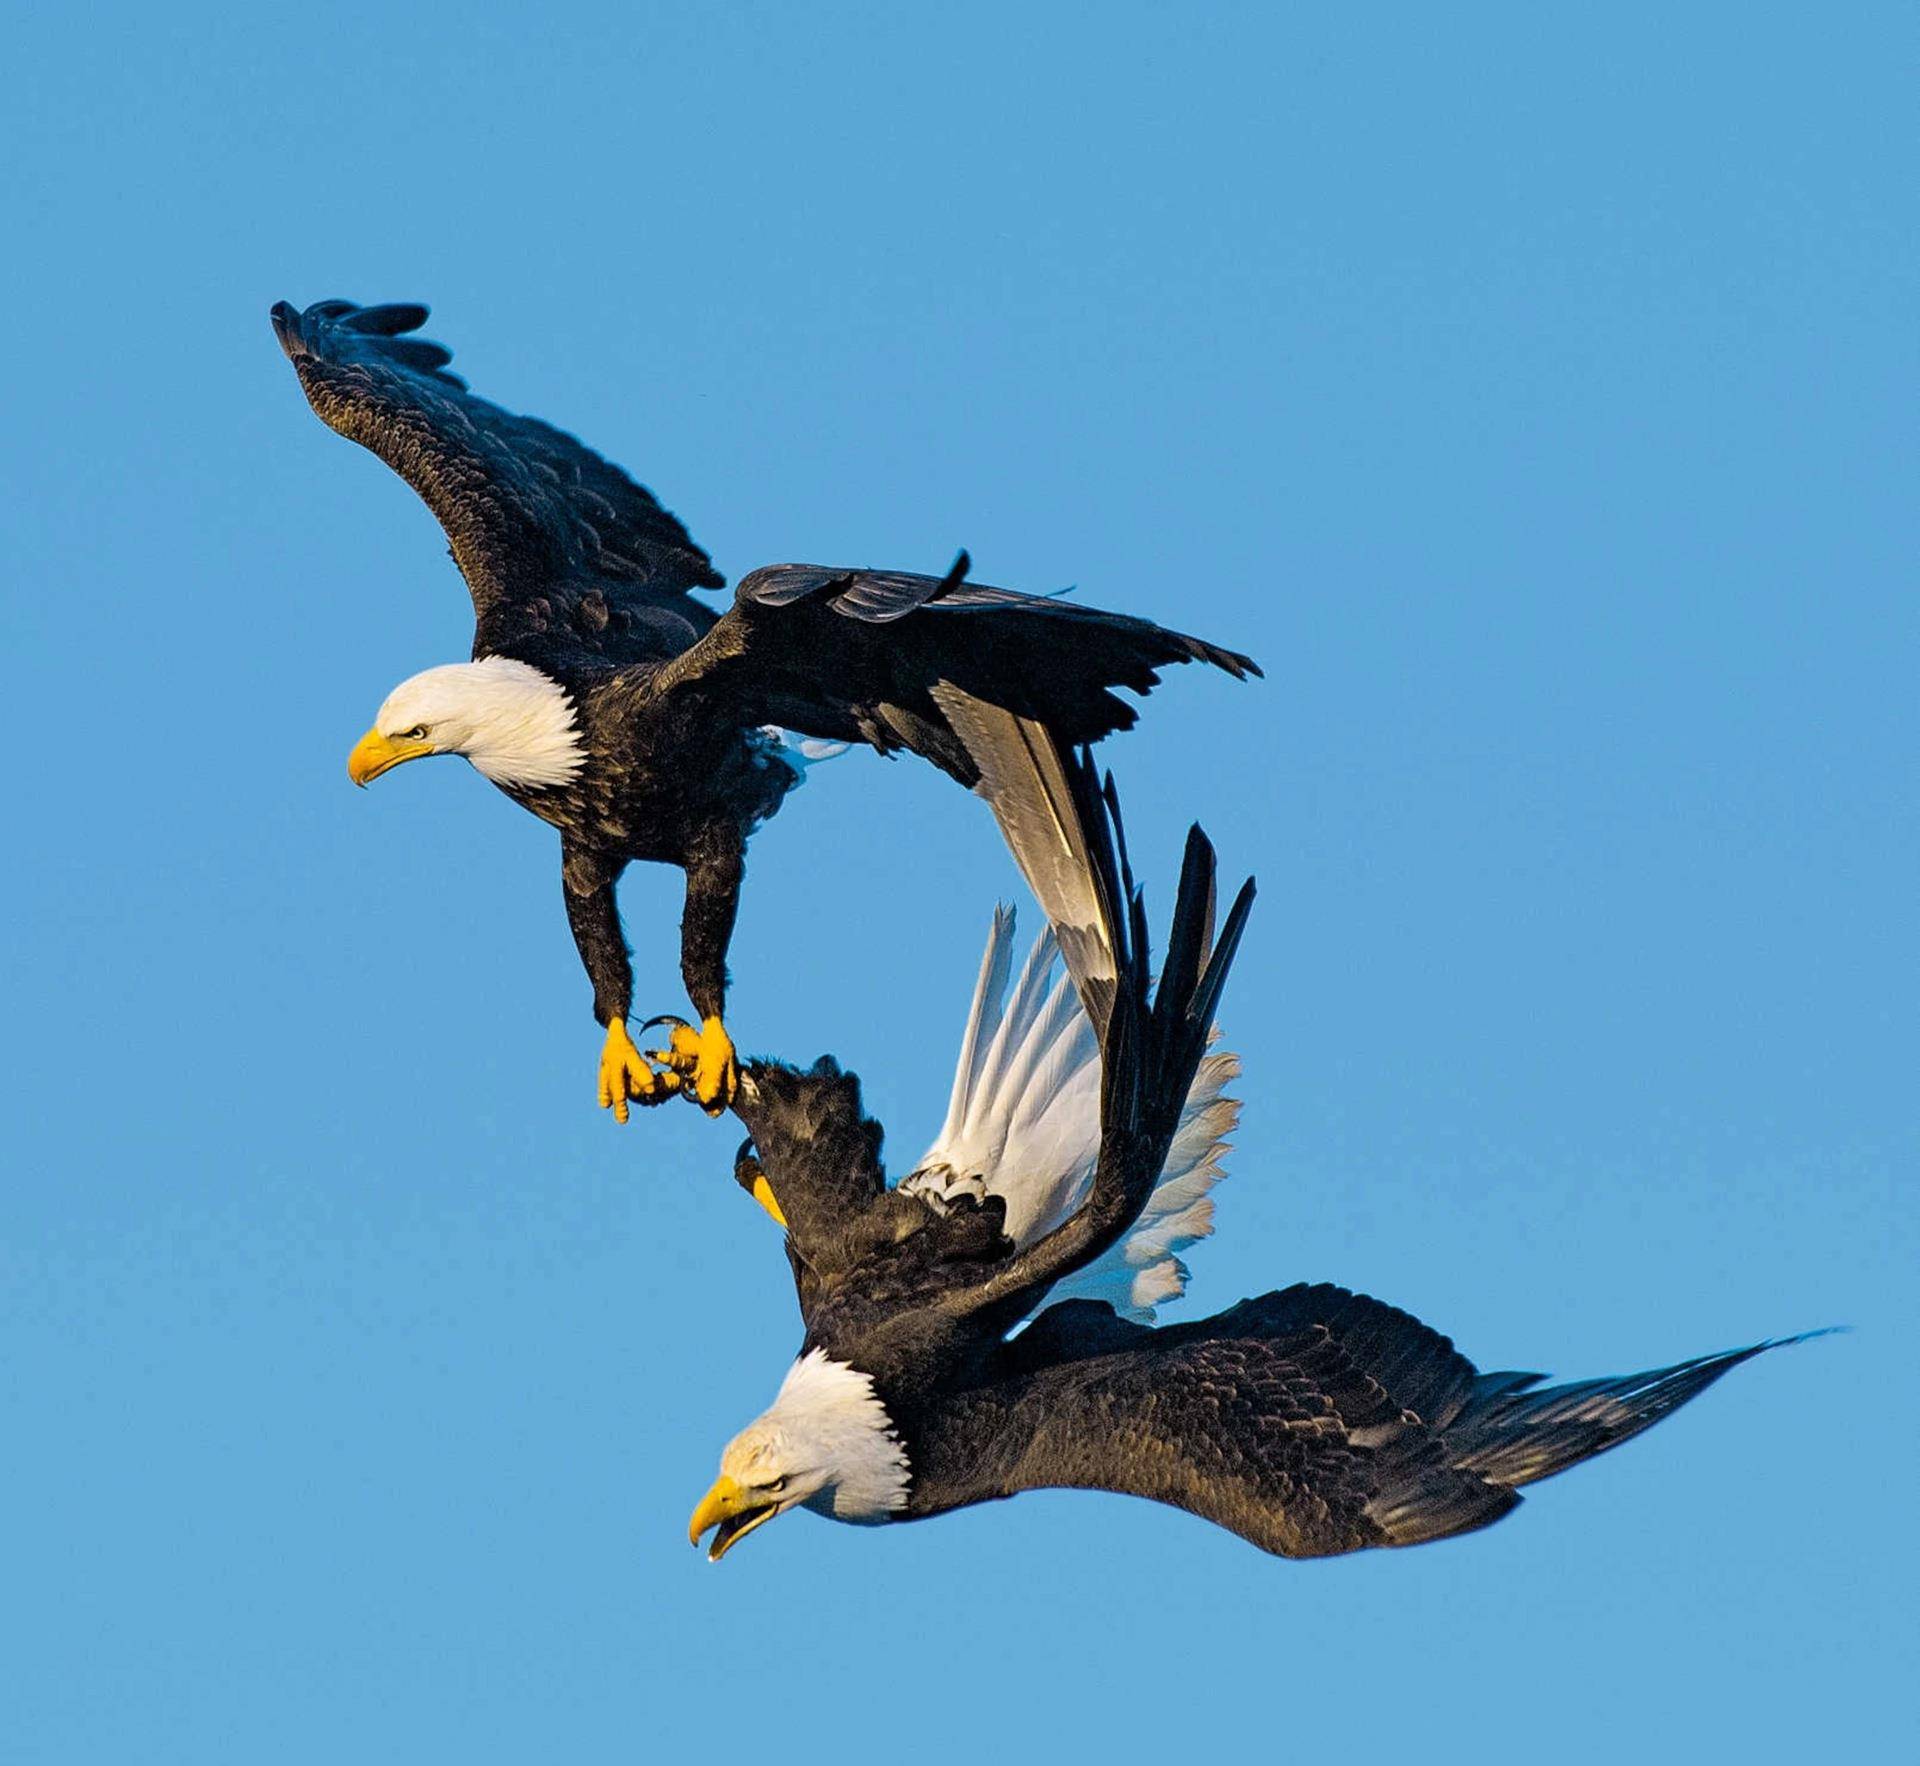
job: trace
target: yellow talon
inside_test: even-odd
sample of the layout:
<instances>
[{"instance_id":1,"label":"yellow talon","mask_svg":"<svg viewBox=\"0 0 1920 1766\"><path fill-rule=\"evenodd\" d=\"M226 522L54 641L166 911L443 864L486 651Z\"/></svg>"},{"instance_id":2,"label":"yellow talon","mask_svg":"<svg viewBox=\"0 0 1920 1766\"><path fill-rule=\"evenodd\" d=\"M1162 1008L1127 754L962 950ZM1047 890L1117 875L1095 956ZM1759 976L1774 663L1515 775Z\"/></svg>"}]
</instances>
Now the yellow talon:
<instances>
[{"instance_id":1,"label":"yellow talon","mask_svg":"<svg viewBox=\"0 0 1920 1766\"><path fill-rule=\"evenodd\" d=\"M691 1075L698 1058L700 1043L699 1033L683 1021L672 1020L672 1027L665 1048L649 1051L649 1058L669 1068L684 1078Z\"/></svg>"},{"instance_id":2,"label":"yellow talon","mask_svg":"<svg viewBox=\"0 0 1920 1766\"><path fill-rule=\"evenodd\" d=\"M651 1067L629 1036L624 1019L617 1017L610 1019L599 1064L598 1091L600 1107L612 1109L617 1122L625 1123L629 1118L628 1098L636 1099L644 1105L656 1105L678 1093L683 1081L676 1071L658 1072Z\"/></svg>"},{"instance_id":3,"label":"yellow talon","mask_svg":"<svg viewBox=\"0 0 1920 1766\"><path fill-rule=\"evenodd\" d=\"M666 1047L651 1052L653 1059L664 1065L710 1116L718 1116L731 1102L737 1089L738 1073L733 1043L718 1016L709 1016L698 1031L683 1022L674 1021Z\"/></svg>"},{"instance_id":4,"label":"yellow talon","mask_svg":"<svg viewBox=\"0 0 1920 1766\"><path fill-rule=\"evenodd\" d=\"M717 1116L731 1103L737 1086L738 1074L733 1043L719 1016L705 1018L695 1041L695 1059L691 1080L694 1097L708 1115Z\"/></svg>"}]
</instances>

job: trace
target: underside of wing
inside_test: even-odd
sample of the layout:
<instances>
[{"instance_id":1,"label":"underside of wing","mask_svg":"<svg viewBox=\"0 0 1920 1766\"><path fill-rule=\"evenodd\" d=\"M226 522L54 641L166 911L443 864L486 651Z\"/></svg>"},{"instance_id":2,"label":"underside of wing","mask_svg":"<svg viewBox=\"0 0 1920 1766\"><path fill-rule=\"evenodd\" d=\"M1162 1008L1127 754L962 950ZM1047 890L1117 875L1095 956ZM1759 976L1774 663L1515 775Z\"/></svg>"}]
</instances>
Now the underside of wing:
<instances>
[{"instance_id":1,"label":"underside of wing","mask_svg":"<svg viewBox=\"0 0 1920 1766\"><path fill-rule=\"evenodd\" d=\"M972 1455L1001 1493L1048 1486L1108 1489L1188 1508L1283 1556L1308 1556L1428 1542L1485 1527L1520 1503L1519 1489L1633 1439L1756 1355L1827 1332L1764 1342L1642 1373L1543 1386L1539 1374L1478 1372L1449 1339L1398 1308L1331 1284L1299 1284L1192 1323L1148 1331L1080 1300L1049 1307L1008 1346L1008 1407Z\"/></svg>"},{"instance_id":2,"label":"underside of wing","mask_svg":"<svg viewBox=\"0 0 1920 1766\"><path fill-rule=\"evenodd\" d=\"M1258 670L1243 656L1142 620L1061 600L969 583L964 553L946 576L780 564L751 572L739 585L733 607L709 636L661 677L660 691L712 696L736 716L772 723L816 737L920 754L971 788L980 778L976 762L947 719L944 696L949 689L1041 722L1065 745L1081 744L1131 726L1138 712L1117 690L1145 694L1157 684L1161 666L1193 660L1207 661L1239 677Z\"/></svg>"},{"instance_id":3,"label":"underside of wing","mask_svg":"<svg viewBox=\"0 0 1920 1766\"><path fill-rule=\"evenodd\" d=\"M1116 907L1103 892L1101 866L1089 840L1088 826L1057 742L1044 724L943 685L936 696L978 773L977 793L987 801L1011 853L1047 919L1072 980L1083 1001L1112 985L1118 969L1112 943L1112 917Z\"/></svg>"},{"instance_id":4,"label":"underside of wing","mask_svg":"<svg viewBox=\"0 0 1920 1766\"><path fill-rule=\"evenodd\" d=\"M514 415L472 394L449 369L446 348L411 335L427 318L427 308L412 303L364 307L334 299L299 310L284 302L272 309L273 326L313 408L333 429L373 451L414 488L439 519L474 600L477 654L531 641L561 643L613 663L676 655L706 632L718 616L687 591L722 586L723 580L681 524L642 486L571 436L538 419Z\"/></svg>"},{"instance_id":5,"label":"underside of wing","mask_svg":"<svg viewBox=\"0 0 1920 1766\"><path fill-rule=\"evenodd\" d=\"M1012 1347L1037 1365L1018 1387L1003 1480L1007 1489L1089 1488L1139 1495L1196 1513L1281 1556L1313 1557L1443 1537L1488 1525L1520 1501L1515 1492L1448 1464L1438 1434L1395 1399L1329 1328L1234 1315L1153 1332L1123 1325L1099 1308L1072 1302L1048 1309Z\"/></svg>"},{"instance_id":6,"label":"underside of wing","mask_svg":"<svg viewBox=\"0 0 1920 1766\"><path fill-rule=\"evenodd\" d=\"M1017 1248L1027 1246L1064 1221L1087 1201L1100 1149L1100 1054L1094 1031L1070 978L1060 972L1058 946L1050 929L1037 937L1016 977L1013 970L1015 916L1003 906L994 917L963 1039L945 1124L901 1189L939 1205L956 1195L1002 1197L1006 1232ZM1221 1051L1201 1062L1160 1180L1123 1242L1055 1288L1054 1296L1082 1295L1108 1300L1122 1316L1151 1320L1155 1307L1181 1295L1188 1275L1179 1253L1214 1230L1211 1190L1222 1174L1221 1161L1240 1106L1224 1089L1239 1070L1236 1057Z\"/></svg>"}]
</instances>

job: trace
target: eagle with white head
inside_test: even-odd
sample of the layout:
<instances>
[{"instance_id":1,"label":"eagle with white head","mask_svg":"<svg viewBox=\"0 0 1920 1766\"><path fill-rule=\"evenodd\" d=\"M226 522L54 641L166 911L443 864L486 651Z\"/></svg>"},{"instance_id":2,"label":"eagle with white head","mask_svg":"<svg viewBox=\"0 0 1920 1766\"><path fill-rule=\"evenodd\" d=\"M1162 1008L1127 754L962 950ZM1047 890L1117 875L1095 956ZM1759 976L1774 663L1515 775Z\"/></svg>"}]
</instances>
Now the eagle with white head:
<instances>
[{"instance_id":1,"label":"eagle with white head","mask_svg":"<svg viewBox=\"0 0 1920 1766\"><path fill-rule=\"evenodd\" d=\"M349 758L350 776L363 785L416 758L456 752L560 833L565 906L603 1030L599 1100L624 1122L631 1099L652 1104L686 1089L711 1114L726 1106L739 1072L724 1016L729 948L743 882L745 842L802 778L809 750L780 736L919 753L969 789L979 774L935 698L948 685L1038 721L1065 742L1087 742L1131 725L1137 713L1114 689L1147 693L1164 665L1200 659L1239 677L1258 671L1247 657L1132 616L968 582L965 553L944 576L780 563L748 574L724 614L695 598L725 584L706 554L652 494L568 433L477 398L449 368L449 351L413 335L428 316L424 306L333 301L272 308L273 327L313 409L332 428L376 453L420 494L440 521L474 604L473 662L430 669L397 687ZM687 874L679 941L683 982L700 1018L649 1060L628 1034L633 976L614 889L633 859L676 864Z\"/></svg>"},{"instance_id":2,"label":"eagle with white head","mask_svg":"<svg viewBox=\"0 0 1920 1766\"><path fill-rule=\"evenodd\" d=\"M987 708L956 708L976 751L992 804L1053 924L1009 995L1011 916L997 916L965 1034L947 1128L911 1177L889 1188L878 1160L880 1129L862 1116L858 1082L827 1059L805 1073L771 1062L748 1066L733 1107L753 1135L735 1176L783 1219L807 1340L772 1405L730 1443L688 1530L713 1559L793 1506L865 1525L911 1521L1045 1487L1129 1493L1187 1509L1280 1556L1307 1557L1444 1539L1489 1525L1520 1503L1519 1489L1633 1438L1771 1343L1636 1374L1544 1387L1538 1374L1480 1372L1444 1337L1398 1309L1329 1284L1297 1284L1188 1324L1156 1325L1150 1309L1185 1287L1178 1250L1211 1230L1210 1192L1238 1106L1221 1089L1237 1068L1230 1055L1207 1052L1219 996L1244 928L1252 885L1243 888L1214 939L1214 853L1197 828L1191 834L1159 981L1148 979L1144 906L1131 880L1110 780L1103 793L1087 756L1065 761L1041 732ZM1077 985L1073 995L1051 981L1056 939Z\"/></svg>"}]
</instances>

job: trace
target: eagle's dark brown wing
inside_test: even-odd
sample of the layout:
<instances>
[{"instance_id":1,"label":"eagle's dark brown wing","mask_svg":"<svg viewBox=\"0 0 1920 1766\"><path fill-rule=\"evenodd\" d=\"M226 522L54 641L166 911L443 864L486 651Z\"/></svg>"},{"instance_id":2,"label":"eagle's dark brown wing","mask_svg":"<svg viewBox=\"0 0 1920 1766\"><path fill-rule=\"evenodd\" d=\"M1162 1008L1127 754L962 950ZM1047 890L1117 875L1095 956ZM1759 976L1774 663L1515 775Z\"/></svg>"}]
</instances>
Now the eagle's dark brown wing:
<instances>
[{"instance_id":1,"label":"eagle's dark brown wing","mask_svg":"<svg viewBox=\"0 0 1920 1766\"><path fill-rule=\"evenodd\" d=\"M970 583L964 553L946 576L782 563L756 570L740 581L734 605L705 638L663 672L654 686L747 724L773 723L806 735L919 753L971 788L981 771L939 704L936 689L949 688L1044 725L1060 744L1082 744L1131 726L1138 713L1115 689L1147 693L1166 665L1199 659L1239 677L1260 671L1248 657L1141 619L1078 603Z\"/></svg>"},{"instance_id":2,"label":"eagle's dark brown wing","mask_svg":"<svg viewBox=\"0 0 1920 1766\"><path fill-rule=\"evenodd\" d=\"M1447 1338L1396 1308L1329 1284L1302 1285L1240 1304L1214 1318L1157 1330L1120 1323L1104 1305L1076 1300L1051 1308L1009 1346L1010 1371L996 1415L978 1411L939 1444L957 1479L973 1480L961 1501L1046 1487L1094 1488L1138 1495L1190 1510L1281 1556L1316 1556L1451 1537L1492 1523L1519 1503L1518 1489L1623 1443L1666 1417L1730 1370L1775 1344L1760 1344L1637 1374L1543 1387L1537 1374L1478 1373ZM930 1478L916 1497L930 1508L950 1505Z\"/></svg>"},{"instance_id":3,"label":"eagle's dark brown wing","mask_svg":"<svg viewBox=\"0 0 1920 1766\"><path fill-rule=\"evenodd\" d=\"M1289 1557L1320 1556L1465 1532L1496 1520L1520 1500L1510 1489L1448 1466L1438 1434L1389 1392L1326 1326L1258 1316L1258 1301L1200 1325L1153 1331L1138 1326L1135 1345L1043 1366L1014 1387L1019 1399L998 1434L999 1483L1008 1491L1066 1486L1133 1494L1183 1508L1230 1529L1265 1550ZM1042 1314L1024 1356L1036 1359L1061 1327L1051 1314ZM1074 1315L1092 1303L1067 1302L1053 1312Z\"/></svg>"},{"instance_id":4,"label":"eagle's dark brown wing","mask_svg":"<svg viewBox=\"0 0 1920 1766\"><path fill-rule=\"evenodd\" d=\"M540 420L512 414L472 394L448 368L450 351L412 335L428 316L424 305L391 304L366 307L332 299L298 310L283 301L272 309L273 326L313 408L332 428L373 451L415 489L440 521L471 592L476 616L476 656L543 639L618 665L672 656L710 629L717 615L687 592L724 582L678 520L645 489L571 436Z\"/></svg>"}]
</instances>

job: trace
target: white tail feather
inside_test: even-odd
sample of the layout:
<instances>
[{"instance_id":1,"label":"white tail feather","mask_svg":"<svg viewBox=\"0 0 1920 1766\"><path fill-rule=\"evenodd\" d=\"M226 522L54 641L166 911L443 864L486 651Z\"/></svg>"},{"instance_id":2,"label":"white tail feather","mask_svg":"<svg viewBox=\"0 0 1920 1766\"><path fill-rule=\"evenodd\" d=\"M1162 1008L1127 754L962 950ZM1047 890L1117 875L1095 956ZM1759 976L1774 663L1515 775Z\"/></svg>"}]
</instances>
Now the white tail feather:
<instances>
[{"instance_id":1,"label":"white tail feather","mask_svg":"<svg viewBox=\"0 0 1920 1766\"><path fill-rule=\"evenodd\" d=\"M947 1116L937 1142L956 1141L962 1133L987 1049L1001 1020L1004 995L1010 970L1014 911L1007 903L997 904L956 1067Z\"/></svg>"},{"instance_id":2,"label":"white tail feather","mask_svg":"<svg viewBox=\"0 0 1920 1766\"><path fill-rule=\"evenodd\" d=\"M1006 1206L1006 1230L1017 1246L1029 1245L1069 1217L1087 1199L1099 1150L1100 1061L1096 1036L1069 979L1058 971L1059 949L1050 930L1039 935L1010 990L1015 914L1003 905L994 916L963 1039L947 1119L936 1141L901 1187L938 1207L957 1194L1001 1196ZM1125 1316L1150 1320L1154 1307L1182 1293L1187 1273L1177 1253L1213 1231L1211 1191L1240 1106L1223 1089L1240 1072L1236 1056L1215 1052L1201 1063L1159 1183L1129 1236L1098 1262L1058 1285L1050 1297L1084 1296L1108 1300Z\"/></svg>"}]
</instances>

